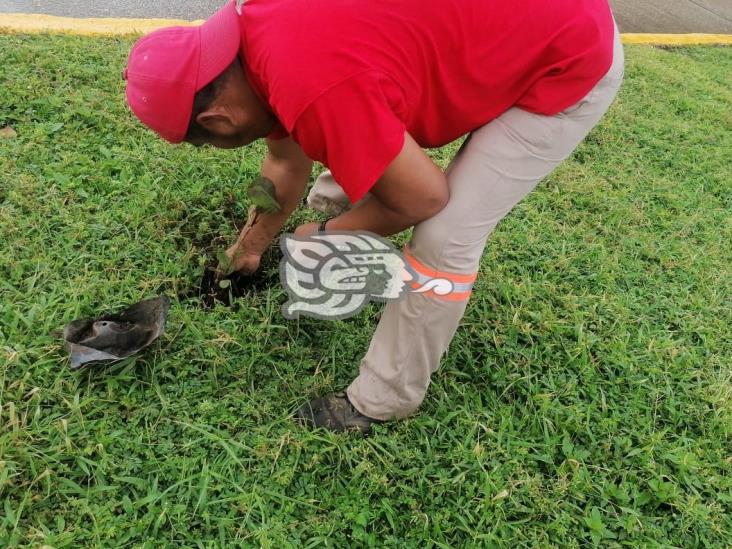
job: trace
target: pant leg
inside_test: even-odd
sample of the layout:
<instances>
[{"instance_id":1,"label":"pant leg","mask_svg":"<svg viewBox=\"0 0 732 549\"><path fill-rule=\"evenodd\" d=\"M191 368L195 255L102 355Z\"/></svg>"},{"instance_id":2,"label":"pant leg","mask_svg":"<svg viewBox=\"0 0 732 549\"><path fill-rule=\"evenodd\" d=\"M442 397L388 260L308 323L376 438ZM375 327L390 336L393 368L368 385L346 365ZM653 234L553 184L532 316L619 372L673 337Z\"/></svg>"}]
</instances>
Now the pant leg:
<instances>
[{"instance_id":1,"label":"pant leg","mask_svg":"<svg viewBox=\"0 0 732 549\"><path fill-rule=\"evenodd\" d=\"M440 213L416 226L409 247L410 254L418 264L428 269L459 275L472 275L478 270L480 259L488 237L500 220L547 175L571 153L597 123L612 103L623 77L623 50L616 30L615 58L611 70L583 100L556 116L543 116L512 108L497 119L475 131L447 169L447 177L450 193L448 205ZM360 373L347 390L349 399L361 413L379 420L405 416L414 412L422 402L431 378L454 335L467 304L467 299L450 301L426 294L410 293L402 300L387 304L367 352L360 366Z\"/></svg>"}]
</instances>

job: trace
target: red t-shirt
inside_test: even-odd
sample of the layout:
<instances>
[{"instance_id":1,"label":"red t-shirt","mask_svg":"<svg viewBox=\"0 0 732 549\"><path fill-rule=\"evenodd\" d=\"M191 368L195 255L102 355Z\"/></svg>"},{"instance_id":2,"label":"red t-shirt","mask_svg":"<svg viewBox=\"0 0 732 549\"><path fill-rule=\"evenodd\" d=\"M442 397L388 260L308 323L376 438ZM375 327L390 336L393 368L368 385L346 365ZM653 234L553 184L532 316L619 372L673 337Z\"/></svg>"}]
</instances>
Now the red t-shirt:
<instances>
[{"instance_id":1,"label":"red t-shirt","mask_svg":"<svg viewBox=\"0 0 732 549\"><path fill-rule=\"evenodd\" d=\"M491 121L513 106L552 116L582 99L611 67L615 24L606 0L247 0L241 8L241 54L251 86L271 108L281 126L273 137L291 135L309 157L326 164L353 203L366 194L402 149L405 130L423 147L442 146Z\"/></svg>"}]
</instances>

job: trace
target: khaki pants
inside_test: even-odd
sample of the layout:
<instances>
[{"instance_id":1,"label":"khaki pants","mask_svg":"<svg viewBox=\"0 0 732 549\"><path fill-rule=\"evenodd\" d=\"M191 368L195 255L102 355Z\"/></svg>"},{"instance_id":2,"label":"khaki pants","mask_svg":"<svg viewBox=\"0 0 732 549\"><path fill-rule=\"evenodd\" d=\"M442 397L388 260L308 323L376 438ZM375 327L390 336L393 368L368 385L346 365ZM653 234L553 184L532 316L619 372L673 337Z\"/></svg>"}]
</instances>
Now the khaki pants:
<instances>
[{"instance_id":1,"label":"khaki pants","mask_svg":"<svg viewBox=\"0 0 732 549\"><path fill-rule=\"evenodd\" d=\"M450 192L449 203L440 213L416 226L409 247L410 254L421 266L441 272L454 273L457 277L476 273L488 237L502 218L545 177L567 158L601 118L614 100L623 78L624 55L617 28L612 68L586 97L565 111L554 116L543 116L512 108L493 121L474 131L451 163L446 173ZM416 411L425 396L432 373L436 371L465 311L467 299L448 300L426 294L410 293L403 300L387 303L369 348L360 365L360 374L348 388L347 394L354 406L364 415L381 420L406 416ZM317 180L307 199L311 206L334 214L346 208L349 202L328 171Z\"/></svg>"}]
</instances>

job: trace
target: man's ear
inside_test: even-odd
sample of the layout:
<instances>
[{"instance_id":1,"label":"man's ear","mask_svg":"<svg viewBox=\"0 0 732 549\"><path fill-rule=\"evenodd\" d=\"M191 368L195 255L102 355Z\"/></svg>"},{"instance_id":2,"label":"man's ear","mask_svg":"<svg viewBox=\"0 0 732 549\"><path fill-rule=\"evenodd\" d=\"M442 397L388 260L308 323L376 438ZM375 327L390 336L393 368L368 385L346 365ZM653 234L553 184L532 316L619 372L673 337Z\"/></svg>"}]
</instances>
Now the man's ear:
<instances>
[{"instance_id":1,"label":"man's ear","mask_svg":"<svg viewBox=\"0 0 732 549\"><path fill-rule=\"evenodd\" d=\"M210 133L214 135L225 137L236 133L236 127L232 118L227 110L214 107L198 114L196 118L196 122Z\"/></svg>"}]
</instances>

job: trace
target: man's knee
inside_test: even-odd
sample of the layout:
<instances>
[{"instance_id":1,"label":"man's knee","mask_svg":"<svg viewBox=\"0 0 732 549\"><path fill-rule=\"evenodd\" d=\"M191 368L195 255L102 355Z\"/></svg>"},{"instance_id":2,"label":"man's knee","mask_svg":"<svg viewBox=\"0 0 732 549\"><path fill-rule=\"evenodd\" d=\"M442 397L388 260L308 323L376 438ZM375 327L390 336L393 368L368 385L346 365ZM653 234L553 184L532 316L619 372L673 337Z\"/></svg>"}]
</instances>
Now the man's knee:
<instances>
[{"instance_id":1,"label":"man's knee","mask_svg":"<svg viewBox=\"0 0 732 549\"><path fill-rule=\"evenodd\" d=\"M427 267L441 271L445 271L458 274L474 274L478 269L480 258L486 240L481 238L481 242L470 241L457 235L447 227L439 223L431 223L432 220L428 220L415 227L409 246L409 250L415 258Z\"/></svg>"}]
</instances>

